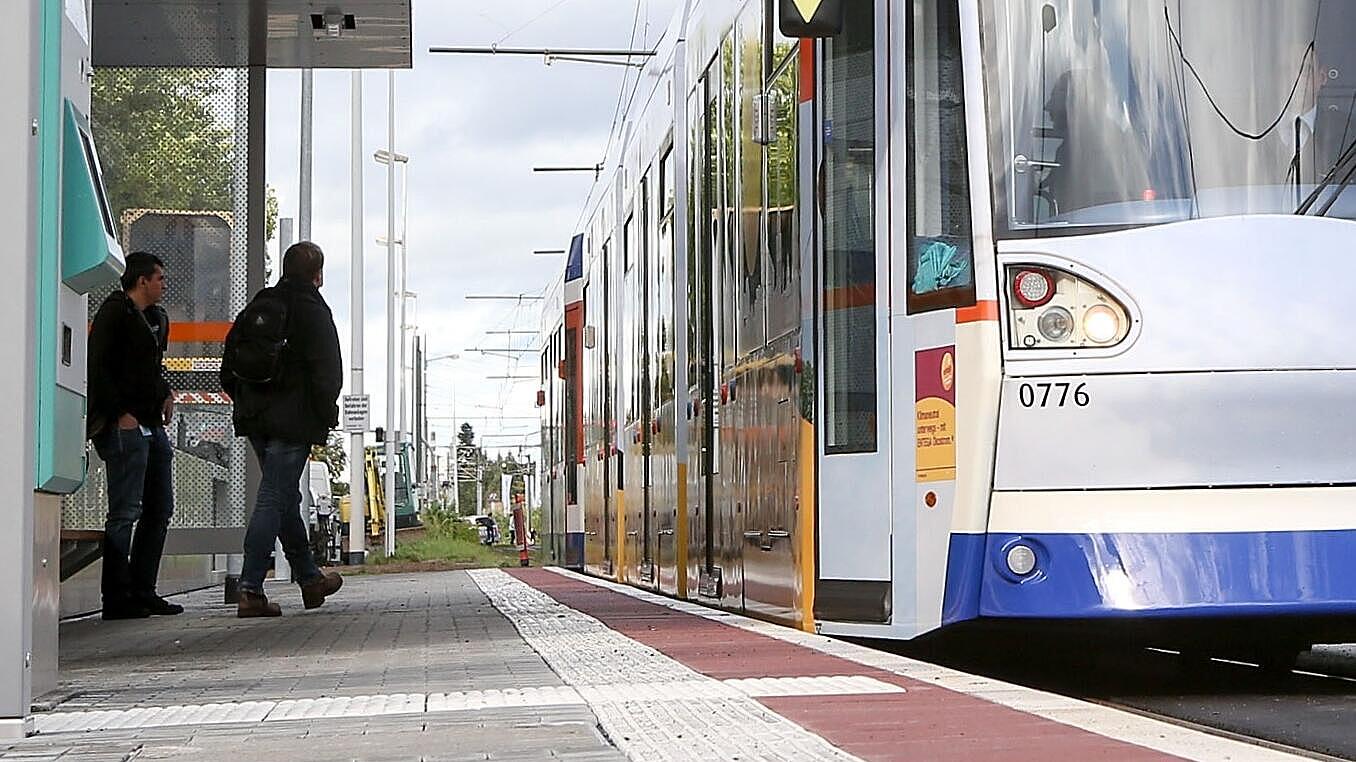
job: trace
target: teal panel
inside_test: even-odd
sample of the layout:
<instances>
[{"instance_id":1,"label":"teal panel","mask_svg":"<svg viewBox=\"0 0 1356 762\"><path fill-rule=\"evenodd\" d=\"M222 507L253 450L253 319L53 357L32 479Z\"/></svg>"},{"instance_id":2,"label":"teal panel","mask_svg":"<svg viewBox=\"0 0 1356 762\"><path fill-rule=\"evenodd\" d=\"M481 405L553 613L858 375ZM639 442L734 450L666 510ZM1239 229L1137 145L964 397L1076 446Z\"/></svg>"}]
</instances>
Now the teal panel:
<instances>
[{"instance_id":1,"label":"teal panel","mask_svg":"<svg viewBox=\"0 0 1356 762\"><path fill-rule=\"evenodd\" d=\"M61 3L54 0L43 0L41 17L39 146L39 216L37 261L35 291L37 331L34 364L37 380L35 483L39 488L56 477L56 365L58 361L58 330L57 311L60 216L61 84L62 45L61 40L63 10Z\"/></svg>"},{"instance_id":2,"label":"teal panel","mask_svg":"<svg viewBox=\"0 0 1356 762\"><path fill-rule=\"evenodd\" d=\"M85 430L86 398L61 387L57 387L54 401L53 442L53 457L52 469L45 482L38 485L38 489L45 492L63 494L73 493L80 488L86 476L87 462L85 447Z\"/></svg>"},{"instance_id":3,"label":"teal panel","mask_svg":"<svg viewBox=\"0 0 1356 762\"><path fill-rule=\"evenodd\" d=\"M87 120L67 98L64 102L64 115L61 187L61 272L64 283L78 293L86 294L96 289L112 284L123 272L124 266L121 249L115 238L114 225L108 205L99 163Z\"/></svg>"}]
</instances>

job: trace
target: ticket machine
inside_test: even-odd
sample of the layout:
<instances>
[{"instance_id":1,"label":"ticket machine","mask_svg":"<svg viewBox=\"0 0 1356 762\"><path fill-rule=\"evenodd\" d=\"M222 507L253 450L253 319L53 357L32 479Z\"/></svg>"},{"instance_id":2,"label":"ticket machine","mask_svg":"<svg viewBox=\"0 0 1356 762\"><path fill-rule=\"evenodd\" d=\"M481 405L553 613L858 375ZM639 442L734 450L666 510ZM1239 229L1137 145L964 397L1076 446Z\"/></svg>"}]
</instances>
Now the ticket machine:
<instances>
[{"instance_id":1,"label":"ticket machine","mask_svg":"<svg viewBox=\"0 0 1356 762\"><path fill-rule=\"evenodd\" d=\"M108 200L90 118L92 75L89 9L86 0L68 0L44 19L42 89L41 242L39 249L37 365L36 490L63 495L78 489L85 476L86 352L88 329L88 294L97 290L101 295L122 274L124 263L113 213Z\"/></svg>"}]
</instances>

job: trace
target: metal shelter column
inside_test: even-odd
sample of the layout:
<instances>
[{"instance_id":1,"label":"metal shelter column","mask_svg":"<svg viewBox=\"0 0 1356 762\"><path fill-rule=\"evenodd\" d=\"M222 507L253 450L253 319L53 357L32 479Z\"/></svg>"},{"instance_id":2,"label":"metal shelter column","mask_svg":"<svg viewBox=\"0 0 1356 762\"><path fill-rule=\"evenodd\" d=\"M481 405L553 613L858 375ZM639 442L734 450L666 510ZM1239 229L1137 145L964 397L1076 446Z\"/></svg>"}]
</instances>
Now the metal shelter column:
<instances>
[{"instance_id":1,"label":"metal shelter column","mask_svg":"<svg viewBox=\"0 0 1356 762\"><path fill-rule=\"evenodd\" d=\"M9 329L8 362L0 363L0 392L7 400L23 400L23 404L6 405L0 415L6 435L0 438L0 610L8 613L0 619L0 738L24 736L31 697L34 512L34 452L32 447L36 401L32 369L35 359L35 292L25 285L36 283L35 251L38 245L38 107L41 4L36 0L18 0L0 26L0 99L11 106L0 110L0 148L0 225L12 245L4 247L5 269L19 286L0 305L0 318Z\"/></svg>"}]
</instances>

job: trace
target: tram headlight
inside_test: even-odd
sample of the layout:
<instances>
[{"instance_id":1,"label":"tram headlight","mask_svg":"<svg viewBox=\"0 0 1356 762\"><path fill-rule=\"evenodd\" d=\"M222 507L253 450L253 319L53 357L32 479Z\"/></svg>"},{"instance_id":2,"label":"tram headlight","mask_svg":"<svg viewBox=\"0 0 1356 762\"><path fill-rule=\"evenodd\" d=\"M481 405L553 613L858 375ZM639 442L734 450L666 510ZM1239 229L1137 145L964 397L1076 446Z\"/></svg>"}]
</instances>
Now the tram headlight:
<instances>
[{"instance_id":1,"label":"tram headlight","mask_svg":"<svg viewBox=\"0 0 1356 762\"><path fill-rule=\"evenodd\" d=\"M1042 336L1050 342L1062 342L1069 338L1073 331L1074 324L1073 317L1067 309L1057 306L1046 309L1037 320L1037 327Z\"/></svg>"},{"instance_id":2,"label":"tram headlight","mask_svg":"<svg viewBox=\"0 0 1356 762\"><path fill-rule=\"evenodd\" d=\"M1009 548L1006 555L1006 562L1009 570L1015 575L1022 577L1034 572L1037 562L1036 552L1029 546L1022 544L1017 544Z\"/></svg>"},{"instance_id":3,"label":"tram headlight","mask_svg":"<svg viewBox=\"0 0 1356 762\"><path fill-rule=\"evenodd\" d=\"M1121 332L1121 323L1120 318L1112 308L1104 304L1091 306L1084 314L1082 322L1084 333L1091 342L1098 344L1108 344L1117 338Z\"/></svg>"},{"instance_id":4,"label":"tram headlight","mask_svg":"<svg viewBox=\"0 0 1356 762\"><path fill-rule=\"evenodd\" d=\"M1028 265L1008 266L1008 310L1009 346L1013 349L1036 350L1074 350L1082 348L1107 348L1126 340L1132 326L1131 314L1119 299L1084 276L1046 266Z\"/></svg>"}]
</instances>

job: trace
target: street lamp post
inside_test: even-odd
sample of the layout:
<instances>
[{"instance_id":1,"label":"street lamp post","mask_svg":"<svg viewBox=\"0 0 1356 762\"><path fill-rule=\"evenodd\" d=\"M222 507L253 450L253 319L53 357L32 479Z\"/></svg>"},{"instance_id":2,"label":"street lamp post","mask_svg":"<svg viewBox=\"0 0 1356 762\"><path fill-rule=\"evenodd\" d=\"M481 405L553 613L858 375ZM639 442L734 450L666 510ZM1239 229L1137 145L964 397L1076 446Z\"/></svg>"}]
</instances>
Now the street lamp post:
<instances>
[{"instance_id":1,"label":"street lamp post","mask_svg":"<svg viewBox=\"0 0 1356 762\"><path fill-rule=\"evenodd\" d=\"M388 431L384 445L385 459L385 475L384 486L386 509L385 553L388 558L394 555L395 547L397 445L403 433L397 429L397 407L399 391L397 387L397 354L401 357L400 365L403 369L404 337L397 338L397 311L403 312L404 275L396 256L396 223L395 206L396 184L396 163L408 163L408 157L395 152L396 111L395 84L394 70L388 74L388 149L384 152L379 151L375 158L387 166L387 289L386 426Z\"/></svg>"},{"instance_id":2,"label":"street lamp post","mask_svg":"<svg viewBox=\"0 0 1356 762\"><path fill-rule=\"evenodd\" d=\"M351 190L351 375L350 392L356 397L363 397L363 231L362 180L362 73L355 70L352 74L351 97L352 123ZM350 535L346 561L351 564L363 564L365 559L365 531L366 501L364 431L351 432L350 471Z\"/></svg>"}]
</instances>

